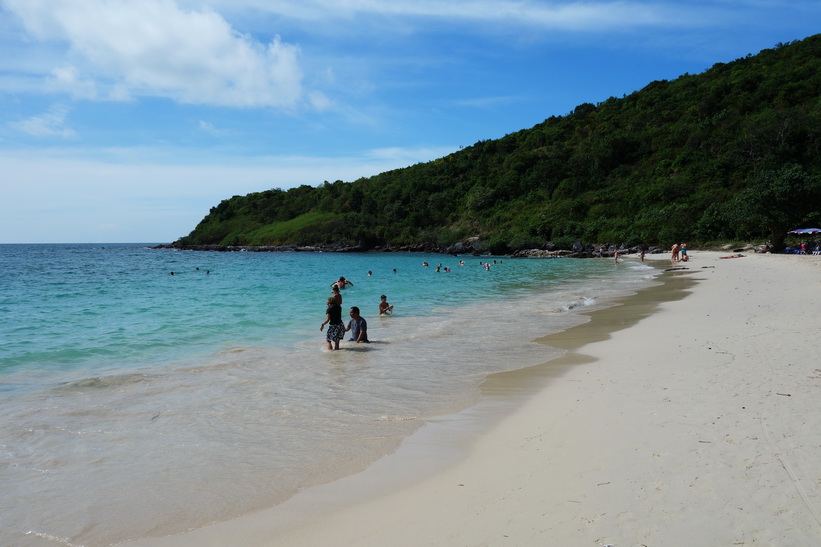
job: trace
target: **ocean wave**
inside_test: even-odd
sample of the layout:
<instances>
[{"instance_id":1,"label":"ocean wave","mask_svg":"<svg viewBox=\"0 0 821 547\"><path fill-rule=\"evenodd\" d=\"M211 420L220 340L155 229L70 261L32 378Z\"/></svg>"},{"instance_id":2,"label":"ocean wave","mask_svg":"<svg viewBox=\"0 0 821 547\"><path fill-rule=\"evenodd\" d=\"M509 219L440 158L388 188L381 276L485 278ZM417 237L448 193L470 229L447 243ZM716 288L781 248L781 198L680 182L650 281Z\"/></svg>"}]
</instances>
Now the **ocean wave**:
<instances>
[{"instance_id":1,"label":"ocean wave","mask_svg":"<svg viewBox=\"0 0 821 547\"><path fill-rule=\"evenodd\" d=\"M414 416L396 416L380 415L375 421L388 421L392 422L409 421L417 420L418 418Z\"/></svg>"},{"instance_id":2,"label":"ocean wave","mask_svg":"<svg viewBox=\"0 0 821 547\"><path fill-rule=\"evenodd\" d=\"M142 373L131 373L127 374L122 374L107 376L92 377L61 384L54 389L60 391L69 391L95 389L102 389L144 383L149 381L149 375Z\"/></svg>"},{"instance_id":3,"label":"ocean wave","mask_svg":"<svg viewBox=\"0 0 821 547\"><path fill-rule=\"evenodd\" d=\"M561 306L558 311L562 312L566 312L582 307L594 306L597 302L596 298L590 297L580 297L580 298L570 303Z\"/></svg>"}]
</instances>

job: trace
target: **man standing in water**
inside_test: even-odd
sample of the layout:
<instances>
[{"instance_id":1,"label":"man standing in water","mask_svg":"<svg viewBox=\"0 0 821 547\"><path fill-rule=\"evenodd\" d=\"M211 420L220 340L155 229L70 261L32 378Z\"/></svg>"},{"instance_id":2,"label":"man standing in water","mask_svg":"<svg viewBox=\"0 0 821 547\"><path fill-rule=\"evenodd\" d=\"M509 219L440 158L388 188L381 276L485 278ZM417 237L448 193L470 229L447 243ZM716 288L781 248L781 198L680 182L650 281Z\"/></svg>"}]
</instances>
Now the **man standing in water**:
<instances>
[{"instance_id":1,"label":"man standing in water","mask_svg":"<svg viewBox=\"0 0 821 547\"><path fill-rule=\"evenodd\" d=\"M348 341L354 341L358 343L362 342L369 343L367 335L367 323L365 319L361 317L359 308L355 306L350 308L350 313L351 319L345 331L351 331L351 337Z\"/></svg>"}]
</instances>

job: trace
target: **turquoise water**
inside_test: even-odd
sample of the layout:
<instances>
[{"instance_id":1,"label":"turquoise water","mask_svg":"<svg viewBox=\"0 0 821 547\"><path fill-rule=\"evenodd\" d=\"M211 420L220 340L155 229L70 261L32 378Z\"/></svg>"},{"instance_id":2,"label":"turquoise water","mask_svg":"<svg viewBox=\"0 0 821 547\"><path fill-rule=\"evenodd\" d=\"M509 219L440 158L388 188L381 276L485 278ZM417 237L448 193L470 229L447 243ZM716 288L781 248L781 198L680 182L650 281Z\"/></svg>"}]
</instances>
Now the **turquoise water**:
<instances>
[{"instance_id":1,"label":"turquoise water","mask_svg":"<svg viewBox=\"0 0 821 547\"><path fill-rule=\"evenodd\" d=\"M274 505L302 489L356 471L389 452L430 417L460 410L476 402L479 384L490 373L535 365L558 355L533 339L582 321L576 313L647 285L655 271L630 260L616 266L609 260L511 260L506 258L386 253L208 253L153 249L146 245L87 245L0 245L0 482L5 486L0 505L0 545L107 545L132 539L170 534ZM355 284L343 292L343 309L356 304L369 323L370 345L342 344L342 352L327 352L320 330L330 283L342 274ZM376 316L379 294L386 294L397 312L391 317Z\"/></svg>"}]
</instances>

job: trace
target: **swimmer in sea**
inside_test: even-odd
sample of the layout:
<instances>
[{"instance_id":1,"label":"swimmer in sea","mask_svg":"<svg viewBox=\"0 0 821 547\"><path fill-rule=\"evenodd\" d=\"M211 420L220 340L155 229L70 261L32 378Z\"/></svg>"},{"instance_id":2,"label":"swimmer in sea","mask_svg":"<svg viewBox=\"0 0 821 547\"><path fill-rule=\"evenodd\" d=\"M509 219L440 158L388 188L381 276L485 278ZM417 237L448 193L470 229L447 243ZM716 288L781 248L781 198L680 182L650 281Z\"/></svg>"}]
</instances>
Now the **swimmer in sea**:
<instances>
[{"instance_id":1,"label":"swimmer in sea","mask_svg":"<svg viewBox=\"0 0 821 547\"><path fill-rule=\"evenodd\" d=\"M331 287L335 286L339 288L340 290L345 289L348 285L353 286L355 285L343 276L342 276L338 279L340 280L334 281L331 285Z\"/></svg>"}]
</instances>

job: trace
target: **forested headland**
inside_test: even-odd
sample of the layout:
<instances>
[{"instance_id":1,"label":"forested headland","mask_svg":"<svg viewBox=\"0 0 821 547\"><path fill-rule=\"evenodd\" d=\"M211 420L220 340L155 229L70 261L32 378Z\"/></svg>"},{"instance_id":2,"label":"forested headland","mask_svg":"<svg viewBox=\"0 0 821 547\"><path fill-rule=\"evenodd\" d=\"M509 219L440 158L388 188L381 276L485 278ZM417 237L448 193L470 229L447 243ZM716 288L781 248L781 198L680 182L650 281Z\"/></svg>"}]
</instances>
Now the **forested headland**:
<instances>
[{"instance_id":1,"label":"forested headland","mask_svg":"<svg viewBox=\"0 0 821 547\"><path fill-rule=\"evenodd\" d=\"M503 254L525 248L568 247L577 241L599 244L668 246L681 240L693 244L726 241L768 240L780 248L788 230L821 223L821 34L719 64L698 75L685 74L672 81L655 81L627 96L578 105L569 115L553 116L534 126L493 140L483 140L438 159L352 181L267 190L223 200L188 234L173 246L307 246L360 249L425 247L443 250L470 238L474 249Z\"/></svg>"}]
</instances>

